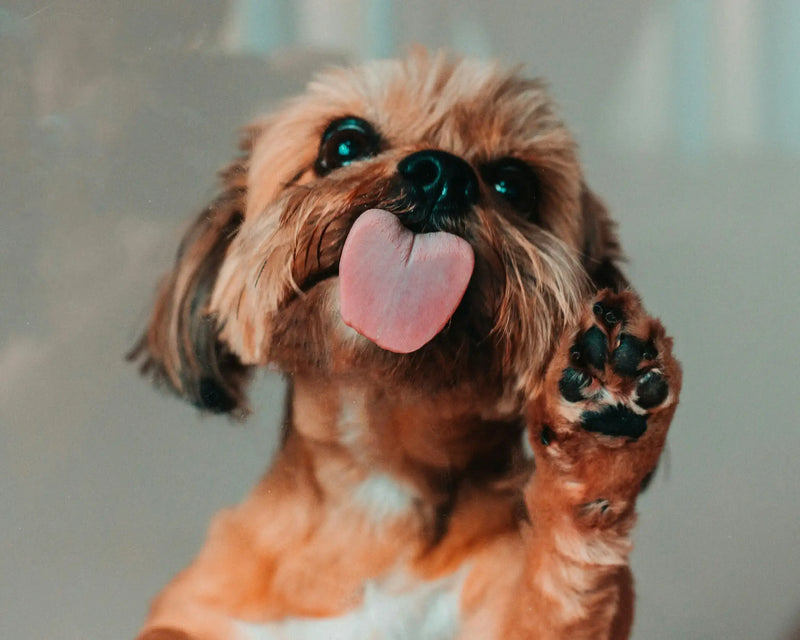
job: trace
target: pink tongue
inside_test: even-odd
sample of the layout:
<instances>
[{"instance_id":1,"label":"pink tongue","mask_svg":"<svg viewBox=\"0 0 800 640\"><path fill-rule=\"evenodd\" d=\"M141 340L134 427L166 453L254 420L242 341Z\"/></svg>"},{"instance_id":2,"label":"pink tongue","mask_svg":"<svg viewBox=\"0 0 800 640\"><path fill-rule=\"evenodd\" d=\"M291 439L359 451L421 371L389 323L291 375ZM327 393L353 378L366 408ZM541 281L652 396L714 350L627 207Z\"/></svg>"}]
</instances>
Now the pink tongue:
<instances>
[{"instance_id":1,"label":"pink tongue","mask_svg":"<svg viewBox=\"0 0 800 640\"><path fill-rule=\"evenodd\" d=\"M460 237L444 232L415 234L403 226L395 214L374 208L364 213L356 220L346 240L340 260L339 277L341 313L345 323L384 349L399 353L409 353L422 347L442 330L455 311L468 285L474 265L474 256L471 246Z\"/></svg>"}]
</instances>

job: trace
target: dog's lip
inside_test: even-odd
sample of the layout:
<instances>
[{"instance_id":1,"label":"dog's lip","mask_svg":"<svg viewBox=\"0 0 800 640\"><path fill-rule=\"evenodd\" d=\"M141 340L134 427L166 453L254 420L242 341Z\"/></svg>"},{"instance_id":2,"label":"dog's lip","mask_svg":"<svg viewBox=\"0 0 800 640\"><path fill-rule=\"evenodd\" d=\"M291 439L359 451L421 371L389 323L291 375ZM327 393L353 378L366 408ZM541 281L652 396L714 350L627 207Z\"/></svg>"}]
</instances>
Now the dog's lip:
<instances>
[{"instance_id":1,"label":"dog's lip","mask_svg":"<svg viewBox=\"0 0 800 640\"><path fill-rule=\"evenodd\" d=\"M404 219L405 210L397 210L396 203L369 203L358 207L352 217L350 228L361 215L370 209L378 207L394 213L400 218L404 225L415 233L429 233L439 231L446 231L460 237L468 242L470 241L463 234L447 229L433 228L421 230L412 228L413 224L409 225ZM300 293L305 294L322 282L338 277L339 273L339 262L337 258L335 263L330 266L311 273L300 283L298 288ZM349 234L350 229L346 232Z\"/></svg>"},{"instance_id":2,"label":"dog's lip","mask_svg":"<svg viewBox=\"0 0 800 640\"><path fill-rule=\"evenodd\" d=\"M301 284L299 288L302 293L308 293L312 288L325 281L326 281L339 276L339 265L337 260L337 263L328 268L322 269L312 274Z\"/></svg>"}]
</instances>

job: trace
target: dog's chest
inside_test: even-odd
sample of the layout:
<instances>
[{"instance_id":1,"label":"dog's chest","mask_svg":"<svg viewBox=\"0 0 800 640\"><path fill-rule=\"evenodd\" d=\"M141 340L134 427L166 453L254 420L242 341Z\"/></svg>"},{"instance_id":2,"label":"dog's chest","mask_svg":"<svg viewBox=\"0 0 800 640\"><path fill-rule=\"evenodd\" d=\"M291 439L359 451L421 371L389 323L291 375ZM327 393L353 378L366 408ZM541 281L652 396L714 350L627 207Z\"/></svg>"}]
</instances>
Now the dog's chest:
<instances>
[{"instance_id":1,"label":"dog's chest","mask_svg":"<svg viewBox=\"0 0 800 640\"><path fill-rule=\"evenodd\" d=\"M450 640L456 636L460 614L460 597L464 579L463 571L445 578L428 582L412 581L397 574L365 583L363 601L357 608L341 616L333 618L288 618L278 621L261 624L239 623L242 639L256 640Z\"/></svg>"}]
</instances>

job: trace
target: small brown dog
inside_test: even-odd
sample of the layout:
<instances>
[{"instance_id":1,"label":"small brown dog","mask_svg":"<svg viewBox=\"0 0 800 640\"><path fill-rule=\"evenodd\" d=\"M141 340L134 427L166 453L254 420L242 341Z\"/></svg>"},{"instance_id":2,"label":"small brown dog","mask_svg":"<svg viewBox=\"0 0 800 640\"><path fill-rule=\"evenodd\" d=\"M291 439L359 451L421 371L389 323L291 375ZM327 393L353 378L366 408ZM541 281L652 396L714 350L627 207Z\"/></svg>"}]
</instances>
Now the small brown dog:
<instances>
[{"instance_id":1,"label":"small brown dog","mask_svg":"<svg viewBox=\"0 0 800 640\"><path fill-rule=\"evenodd\" d=\"M254 366L278 366L290 382L283 443L271 469L243 504L216 517L202 553L157 597L140 639L478 639L625 638L632 620L632 585L627 563L637 494L658 460L678 399L681 373L661 324L646 315L618 268L620 252L608 214L584 182L573 139L555 113L543 86L482 63L416 53L407 59L327 72L300 98L247 130L242 157L222 174L223 192L198 218L181 245L176 265L161 287L148 330L135 352L147 371L208 411L246 414L245 385Z\"/></svg>"}]
</instances>

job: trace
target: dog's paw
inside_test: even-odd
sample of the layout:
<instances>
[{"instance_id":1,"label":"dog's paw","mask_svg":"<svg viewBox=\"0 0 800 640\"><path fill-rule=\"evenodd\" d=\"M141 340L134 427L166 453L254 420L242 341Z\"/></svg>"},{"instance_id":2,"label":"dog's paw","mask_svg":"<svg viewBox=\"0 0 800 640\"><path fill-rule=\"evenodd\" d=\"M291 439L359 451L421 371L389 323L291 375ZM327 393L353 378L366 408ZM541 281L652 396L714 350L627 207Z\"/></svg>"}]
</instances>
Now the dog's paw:
<instances>
[{"instance_id":1,"label":"dog's paw","mask_svg":"<svg viewBox=\"0 0 800 640\"><path fill-rule=\"evenodd\" d=\"M582 515L590 520L600 521L631 505L642 484L655 468L678 400L681 381L680 366L672 355L672 340L667 337L661 322L646 315L637 296L631 292L615 293L604 289L596 295L576 328L564 336L546 374L544 392L530 406L530 437L535 453L537 472L553 479L559 478L571 486Z\"/></svg>"}]
</instances>

